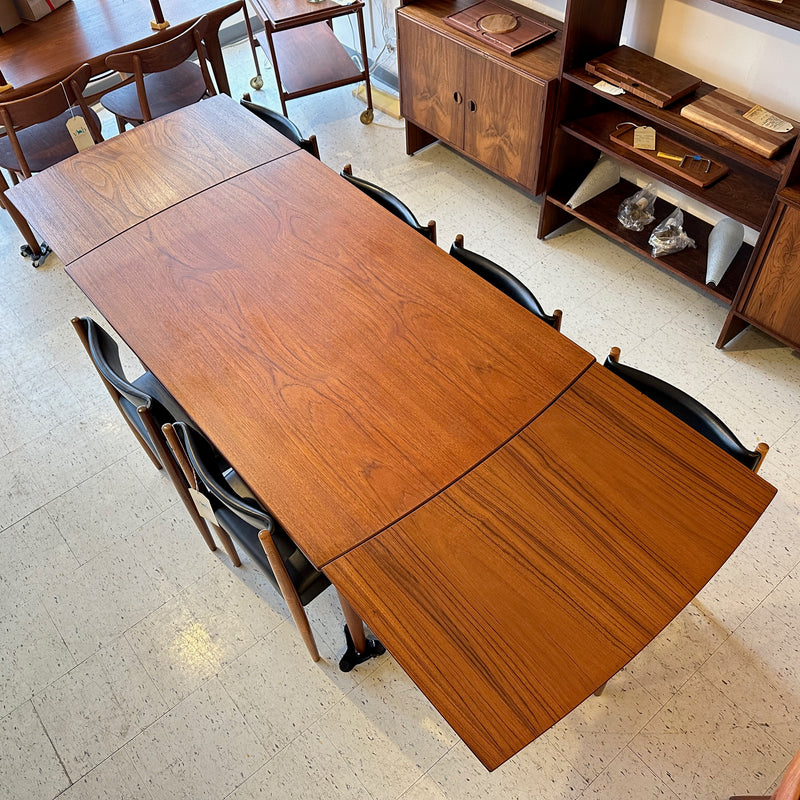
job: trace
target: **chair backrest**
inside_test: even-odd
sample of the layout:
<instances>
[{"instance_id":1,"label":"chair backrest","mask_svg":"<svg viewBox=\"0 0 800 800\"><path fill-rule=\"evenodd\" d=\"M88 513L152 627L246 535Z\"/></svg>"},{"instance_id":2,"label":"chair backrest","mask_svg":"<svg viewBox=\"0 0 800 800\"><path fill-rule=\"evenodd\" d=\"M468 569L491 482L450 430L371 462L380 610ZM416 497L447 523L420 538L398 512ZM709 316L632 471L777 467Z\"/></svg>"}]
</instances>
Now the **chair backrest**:
<instances>
[{"instance_id":1,"label":"chair backrest","mask_svg":"<svg viewBox=\"0 0 800 800\"><path fill-rule=\"evenodd\" d=\"M183 422L176 422L171 425L178 437L184 452L197 478L217 503L225 507L246 523L260 531L267 531L271 534L275 529L274 520L255 499L242 497L232 491L220 467L222 460L217 452L205 436Z\"/></svg>"},{"instance_id":2,"label":"chair backrest","mask_svg":"<svg viewBox=\"0 0 800 800\"><path fill-rule=\"evenodd\" d=\"M312 134L308 138L304 138L298 127L287 117L267 107L255 103L250 100L249 94L245 94L240 102L242 106L246 108L288 139L316 158L320 158L316 136Z\"/></svg>"},{"instance_id":3,"label":"chair backrest","mask_svg":"<svg viewBox=\"0 0 800 800\"><path fill-rule=\"evenodd\" d=\"M619 362L620 348L613 348L604 363L605 367L712 442L750 469L757 472L769 447L764 443L759 443L754 451L747 449L721 419L699 402L683 391L654 376Z\"/></svg>"},{"instance_id":4,"label":"chair backrest","mask_svg":"<svg viewBox=\"0 0 800 800\"><path fill-rule=\"evenodd\" d=\"M348 181L404 222L430 240L436 244L436 223L432 220L426 225L421 225L409 208L393 194L371 182L353 175L351 165L347 163L340 174Z\"/></svg>"},{"instance_id":5,"label":"chair backrest","mask_svg":"<svg viewBox=\"0 0 800 800\"><path fill-rule=\"evenodd\" d=\"M552 315L546 314L535 295L514 275L489 259L463 247L463 236L458 234L450 249L450 255L458 260L489 283L507 295L556 330L560 330L562 315L561 309L556 309Z\"/></svg>"},{"instance_id":6,"label":"chair backrest","mask_svg":"<svg viewBox=\"0 0 800 800\"><path fill-rule=\"evenodd\" d=\"M77 105L95 143L103 140L101 132L83 97L83 93L92 75L92 69L88 64L84 64L63 80L40 92L5 102L0 102L0 122L6 131L24 177L30 177L31 172L16 134L20 130L51 120Z\"/></svg>"},{"instance_id":7,"label":"chair backrest","mask_svg":"<svg viewBox=\"0 0 800 800\"><path fill-rule=\"evenodd\" d=\"M206 87L209 95L215 95L216 91L208 67L203 40L207 33L209 24L207 16L202 16L191 26L172 38L148 47L114 53L106 57L105 64L110 69L134 75L140 107L145 121L152 119L146 92L145 76L152 73L163 72L175 68L192 57L197 57Z\"/></svg>"}]
</instances>

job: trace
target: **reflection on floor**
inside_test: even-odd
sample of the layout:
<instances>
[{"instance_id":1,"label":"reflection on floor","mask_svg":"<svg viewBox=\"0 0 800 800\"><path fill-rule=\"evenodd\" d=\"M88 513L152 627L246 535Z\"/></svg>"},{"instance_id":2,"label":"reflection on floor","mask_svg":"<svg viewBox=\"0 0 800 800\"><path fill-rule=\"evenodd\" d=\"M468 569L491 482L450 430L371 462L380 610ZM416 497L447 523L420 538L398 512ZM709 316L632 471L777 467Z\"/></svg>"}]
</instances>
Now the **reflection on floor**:
<instances>
[{"instance_id":1,"label":"reflection on floor","mask_svg":"<svg viewBox=\"0 0 800 800\"><path fill-rule=\"evenodd\" d=\"M594 697L494 773L485 771L388 655L344 675L334 668L342 637L336 600L329 591L309 608L324 660L313 665L281 601L250 564L239 580L225 556L208 552L164 478L155 472L112 405L69 325L71 315L96 313L53 256L37 271L17 255L20 238L5 214L0 214L0 391L0 788L0 796L28 800L259 798L414 800L486 798L637 798L722 798L735 793L767 794L800 743L800 538L798 534L800 499L800 360L788 349L750 329L725 351L713 347L726 311L721 305L587 229L575 226L547 243L535 239L538 204L438 144L409 159L400 123L379 113L371 126L362 126L350 87L290 103L290 113L304 131L317 133L324 161L337 171L349 161L356 172L393 190L423 219L436 218L442 247L464 232L467 244L520 274L548 308L564 308L563 332L601 358L617 344L626 361L680 385L717 411L751 445L760 437L773 445L761 473L780 490L764 517L723 569L662 635ZM234 95L247 91L252 68L246 48L228 52ZM277 107L272 74L267 71L265 89L253 97Z\"/></svg>"}]
</instances>

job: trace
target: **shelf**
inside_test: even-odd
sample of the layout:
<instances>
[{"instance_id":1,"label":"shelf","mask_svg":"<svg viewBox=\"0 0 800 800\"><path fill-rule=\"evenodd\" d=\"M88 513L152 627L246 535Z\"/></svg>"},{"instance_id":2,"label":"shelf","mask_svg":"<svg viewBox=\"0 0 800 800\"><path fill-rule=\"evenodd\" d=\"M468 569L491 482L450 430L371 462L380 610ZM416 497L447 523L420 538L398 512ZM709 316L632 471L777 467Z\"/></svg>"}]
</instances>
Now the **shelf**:
<instances>
[{"instance_id":1,"label":"shelf","mask_svg":"<svg viewBox=\"0 0 800 800\"><path fill-rule=\"evenodd\" d=\"M712 0L718 3L767 20L786 27L800 30L800 0L785 0L780 4L768 2L764 0Z\"/></svg>"},{"instance_id":2,"label":"shelf","mask_svg":"<svg viewBox=\"0 0 800 800\"><path fill-rule=\"evenodd\" d=\"M572 136L622 161L633 164L637 169L719 211L757 230L761 228L768 213L777 185L776 179L766 177L762 174L734 164L723 156L721 160L732 168L728 175L712 186L702 189L666 170L659 170L656 164L609 140L609 134L615 130L617 124L634 119L622 109L615 108L609 111L572 121L561 122L560 129ZM677 137L678 141L686 146L686 153L696 152L696 145L690 140L681 141L681 137Z\"/></svg>"},{"instance_id":3,"label":"shelf","mask_svg":"<svg viewBox=\"0 0 800 800\"><path fill-rule=\"evenodd\" d=\"M594 89L594 84L598 82L599 78L590 74L583 68L575 69L563 75L568 81L620 107L629 109L647 121L676 133L694 138L705 145L718 151L728 163L732 158L747 168L778 179L783 174L790 159L791 147L787 149L779 158L768 159L681 116L680 108L712 92L716 87L704 83L692 94L675 102L667 108L660 108L631 94L612 96Z\"/></svg>"},{"instance_id":4,"label":"shelf","mask_svg":"<svg viewBox=\"0 0 800 800\"><path fill-rule=\"evenodd\" d=\"M679 253L657 259L652 256L648 239L654 227L672 212L674 205L658 198L655 205L655 221L642 232L631 231L623 227L617 220L617 214L620 203L640 189L632 183L623 180L617 185L575 209L567 208L566 203L575 187L558 187L546 196L546 202L550 202L596 229L630 248L659 266L683 278L695 286L730 305L742 279L752 252L752 246L743 244L725 275L719 287L708 286L705 282L707 242L712 226L684 211L684 231L696 241L696 249L687 248Z\"/></svg>"}]
</instances>

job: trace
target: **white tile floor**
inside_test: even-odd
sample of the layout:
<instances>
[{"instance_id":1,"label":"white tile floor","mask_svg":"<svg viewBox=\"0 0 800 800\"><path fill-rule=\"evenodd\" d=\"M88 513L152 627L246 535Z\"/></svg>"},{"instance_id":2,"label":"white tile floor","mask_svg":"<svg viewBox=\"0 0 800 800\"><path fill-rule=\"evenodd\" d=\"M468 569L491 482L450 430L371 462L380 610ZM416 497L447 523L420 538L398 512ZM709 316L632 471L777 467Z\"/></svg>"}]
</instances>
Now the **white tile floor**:
<instances>
[{"instance_id":1,"label":"white tile floor","mask_svg":"<svg viewBox=\"0 0 800 800\"><path fill-rule=\"evenodd\" d=\"M674 799L721 798L733 793L767 794L800 743L800 535L800 435L799 358L752 329L724 351L712 346L726 313L722 306L587 229L576 227L547 243L535 239L538 204L439 145L408 158L400 122L379 114L369 128L358 123L360 107L345 88L290 104L290 112L304 130L318 134L323 160L337 170L345 163L400 195L422 219L436 218L443 247L462 231L469 245L519 272L548 308L564 308L564 332L601 358L613 344L623 347L623 359L681 385L721 414L748 444L761 437L773 446L762 471L780 493L745 542L693 603L607 687L493 774L485 771L388 655L343 676L334 665L341 644L340 615L330 591L309 607L324 659L313 666L280 599L252 565L233 572L225 555L208 552L164 477L156 473L113 407L69 325L71 315L96 313L53 256L37 271L17 255L20 238L5 214L0 214L0 392L0 797L27 800L259 798L411 800L498 798ZM249 89L248 51L236 47L228 54L235 96ZM262 100L276 105L270 72Z\"/></svg>"}]
</instances>

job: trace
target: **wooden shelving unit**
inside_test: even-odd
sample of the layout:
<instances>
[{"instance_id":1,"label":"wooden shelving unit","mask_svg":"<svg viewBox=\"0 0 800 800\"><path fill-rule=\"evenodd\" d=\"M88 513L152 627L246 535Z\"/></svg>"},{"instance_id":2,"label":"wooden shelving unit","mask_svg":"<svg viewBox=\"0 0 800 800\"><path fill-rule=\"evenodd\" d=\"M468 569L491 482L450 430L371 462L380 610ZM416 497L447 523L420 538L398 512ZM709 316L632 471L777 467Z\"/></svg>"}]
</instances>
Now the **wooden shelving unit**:
<instances>
[{"instance_id":1,"label":"wooden shelving unit","mask_svg":"<svg viewBox=\"0 0 800 800\"><path fill-rule=\"evenodd\" d=\"M774 210L776 193L786 185L788 176L796 171L797 148L769 160L680 116L681 107L713 91L715 87L705 83L688 96L662 109L631 94L612 96L593 88L599 79L586 71L584 64L618 46L627 0L568 0L565 18L559 92L544 201L540 218L539 235L542 239L572 219L579 219L728 304L735 303L757 254L751 246L743 246L718 287L706 285L705 276L708 235L712 226L684 211L684 228L698 245L667 257L653 258L647 241L653 226L640 233L625 230L616 219L619 203L638 189L634 184L624 181L574 210L565 203L603 153L662 183L672 187L693 200L761 232L770 224ZM703 189L673 172L609 139L621 122L652 125L656 131L685 147L685 152L703 155L728 166L729 173L716 183ZM785 0L780 6L754 0L714 0L719 3L800 30L800 0ZM656 206L656 223L667 217L674 205L660 200Z\"/></svg>"},{"instance_id":2,"label":"wooden shelving unit","mask_svg":"<svg viewBox=\"0 0 800 800\"><path fill-rule=\"evenodd\" d=\"M719 4L734 8L751 15L756 16L786 27L800 30L800 0L784 0L781 4L767 2L763 0L712 0Z\"/></svg>"}]
</instances>

